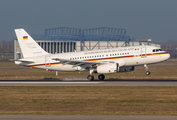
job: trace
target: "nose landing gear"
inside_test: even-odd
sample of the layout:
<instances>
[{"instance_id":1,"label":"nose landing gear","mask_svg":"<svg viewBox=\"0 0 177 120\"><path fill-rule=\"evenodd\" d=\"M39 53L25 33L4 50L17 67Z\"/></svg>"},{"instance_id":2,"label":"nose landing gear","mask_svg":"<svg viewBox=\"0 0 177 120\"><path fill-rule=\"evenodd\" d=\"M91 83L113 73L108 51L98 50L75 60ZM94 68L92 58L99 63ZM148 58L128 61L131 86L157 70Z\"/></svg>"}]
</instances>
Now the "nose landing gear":
<instances>
[{"instance_id":1,"label":"nose landing gear","mask_svg":"<svg viewBox=\"0 0 177 120\"><path fill-rule=\"evenodd\" d=\"M147 75L150 75L150 72L148 71L147 70L145 74Z\"/></svg>"},{"instance_id":2,"label":"nose landing gear","mask_svg":"<svg viewBox=\"0 0 177 120\"><path fill-rule=\"evenodd\" d=\"M146 75L150 75L150 72L148 70L148 65L146 64L144 65L146 72L145 73Z\"/></svg>"}]
</instances>

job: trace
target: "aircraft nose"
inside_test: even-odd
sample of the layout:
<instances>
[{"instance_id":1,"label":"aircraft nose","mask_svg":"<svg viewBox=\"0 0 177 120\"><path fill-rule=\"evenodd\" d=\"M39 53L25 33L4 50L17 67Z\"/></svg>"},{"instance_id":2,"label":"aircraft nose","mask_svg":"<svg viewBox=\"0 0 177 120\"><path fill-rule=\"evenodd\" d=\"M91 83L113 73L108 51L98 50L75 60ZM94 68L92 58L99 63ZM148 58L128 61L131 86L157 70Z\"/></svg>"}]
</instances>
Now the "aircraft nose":
<instances>
[{"instance_id":1,"label":"aircraft nose","mask_svg":"<svg viewBox=\"0 0 177 120\"><path fill-rule=\"evenodd\" d=\"M170 54L168 52L168 60L170 58Z\"/></svg>"},{"instance_id":2,"label":"aircraft nose","mask_svg":"<svg viewBox=\"0 0 177 120\"><path fill-rule=\"evenodd\" d=\"M167 51L166 58L167 59L171 58L170 57L170 55Z\"/></svg>"}]
</instances>

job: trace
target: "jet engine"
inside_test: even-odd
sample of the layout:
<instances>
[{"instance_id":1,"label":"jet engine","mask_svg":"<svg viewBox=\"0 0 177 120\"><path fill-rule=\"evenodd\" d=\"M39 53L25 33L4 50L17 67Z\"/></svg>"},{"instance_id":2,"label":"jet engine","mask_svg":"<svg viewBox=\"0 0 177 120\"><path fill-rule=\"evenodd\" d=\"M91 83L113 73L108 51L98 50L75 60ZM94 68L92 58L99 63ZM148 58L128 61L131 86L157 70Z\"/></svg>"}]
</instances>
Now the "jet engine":
<instances>
[{"instance_id":1,"label":"jet engine","mask_svg":"<svg viewBox=\"0 0 177 120\"><path fill-rule=\"evenodd\" d=\"M95 71L94 69L94 73L101 73L99 74L108 73L116 73L118 70L118 63L108 63L106 64L102 64L98 66L97 67Z\"/></svg>"},{"instance_id":2,"label":"jet engine","mask_svg":"<svg viewBox=\"0 0 177 120\"><path fill-rule=\"evenodd\" d=\"M94 71L94 73L104 74L105 73L110 73L123 72L127 72L134 71L135 67L133 66L127 66L119 67L119 64L117 63L109 63L105 64L102 64L98 66L97 67Z\"/></svg>"}]
</instances>

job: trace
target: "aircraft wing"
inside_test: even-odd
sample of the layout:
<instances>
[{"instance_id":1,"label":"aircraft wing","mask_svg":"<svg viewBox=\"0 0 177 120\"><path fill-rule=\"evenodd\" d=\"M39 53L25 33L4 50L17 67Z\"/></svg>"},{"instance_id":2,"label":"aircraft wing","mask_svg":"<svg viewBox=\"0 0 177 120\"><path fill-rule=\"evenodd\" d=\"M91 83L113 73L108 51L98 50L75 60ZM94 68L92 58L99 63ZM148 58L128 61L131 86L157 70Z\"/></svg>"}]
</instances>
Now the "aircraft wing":
<instances>
[{"instance_id":1,"label":"aircraft wing","mask_svg":"<svg viewBox=\"0 0 177 120\"><path fill-rule=\"evenodd\" d=\"M56 58L51 59L54 60L61 62L59 63L62 63L62 65L68 65L66 64L71 65L73 65L73 68L77 66L80 66L82 71L83 68L84 69L93 68L97 66L99 64L103 64L108 62L93 61L89 61L75 60L62 59Z\"/></svg>"}]
</instances>

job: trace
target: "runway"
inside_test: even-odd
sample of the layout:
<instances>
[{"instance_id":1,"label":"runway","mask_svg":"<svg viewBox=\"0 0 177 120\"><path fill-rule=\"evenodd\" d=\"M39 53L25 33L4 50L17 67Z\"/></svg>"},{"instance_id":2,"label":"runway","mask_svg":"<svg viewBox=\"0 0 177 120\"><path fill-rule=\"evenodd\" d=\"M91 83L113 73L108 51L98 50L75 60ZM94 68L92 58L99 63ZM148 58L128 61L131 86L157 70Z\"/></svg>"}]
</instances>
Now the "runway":
<instances>
[{"instance_id":1,"label":"runway","mask_svg":"<svg viewBox=\"0 0 177 120\"><path fill-rule=\"evenodd\" d=\"M160 79L140 79L109 79L102 81L97 80L93 81L89 81L85 79L81 80L83 79L45 79L25 80L12 80L14 79L8 80L2 80L1 78L0 82L0 86L177 86L177 80L175 79L176 80Z\"/></svg>"}]
</instances>

